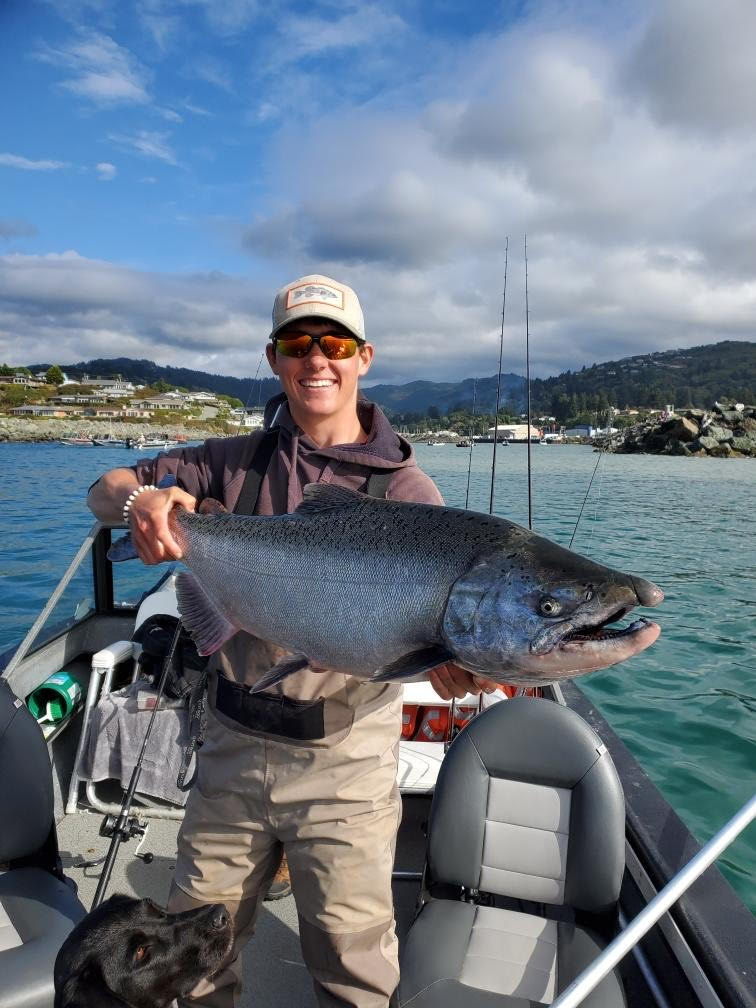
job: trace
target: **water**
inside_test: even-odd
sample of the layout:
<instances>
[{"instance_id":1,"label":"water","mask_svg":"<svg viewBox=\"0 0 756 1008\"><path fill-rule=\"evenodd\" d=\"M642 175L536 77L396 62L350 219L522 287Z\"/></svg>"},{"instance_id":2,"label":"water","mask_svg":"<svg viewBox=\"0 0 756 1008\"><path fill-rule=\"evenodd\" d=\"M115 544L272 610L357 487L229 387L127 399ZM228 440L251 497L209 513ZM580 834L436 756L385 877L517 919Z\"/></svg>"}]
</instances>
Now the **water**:
<instances>
[{"instance_id":1,"label":"water","mask_svg":"<svg viewBox=\"0 0 756 1008\"><path fill-rule=\"evenodd\" d=\"M662 626L662 636L652 648L621 666L584 677L580 683L701 843L705 841L752 796L756 779L756 602L753 591L756 550L753 531L756 520L756 461L701 459L645 456L603 456L572 547L594 559L651 579L666 591L665 603L652 614ZM133 461L123 449L0 444L0 652L20 640L49 596L92 522L84 503L87 488L104 469ZM598 456L581 446L532 446L534 528L564 545L568 545ZM496 512L527 525L527 446L513 445L497 450ZM450 506L464 506L469 451L449 446L417 445L419 463L437 482ZM725 852L718 864L745 901L756 911L756 826ZM474 447L469 507L488 511L492 445ZM140 564L130 566L134 578Z\"/></svg>"}]
</instances>

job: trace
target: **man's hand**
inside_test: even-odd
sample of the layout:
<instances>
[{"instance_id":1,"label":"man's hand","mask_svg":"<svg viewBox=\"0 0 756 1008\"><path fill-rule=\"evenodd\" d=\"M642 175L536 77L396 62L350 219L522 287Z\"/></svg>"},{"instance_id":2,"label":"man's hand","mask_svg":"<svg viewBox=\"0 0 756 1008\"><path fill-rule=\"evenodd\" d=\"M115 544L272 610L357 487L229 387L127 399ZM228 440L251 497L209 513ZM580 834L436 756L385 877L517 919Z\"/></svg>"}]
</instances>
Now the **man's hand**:
<instances>
[{"instance_id":1,"label":"man's hand","mask_svg":"<svg viewBox=\"0 0 756 1008\"><path fill-rule=\"evenodd\" d=\"M128 517L132 540L136 550L143 563L151 565L170 560L179 560L182 556L181 549L172 536L168 524L168 516L173 507L180 505L189 511L196 511L196 499L176 486L161 490L147 490L139 494L133 501L129 509Z\"/></svg>"},{"instance_id":2,"label":"man's hand","mask_svg":"<svg viewBox=\"0 0 756 1008\"><path fill-rule=\"evenodd\" d=\"M489 694L494 692L500 684L492 680L477 677L452 662L448 662L436 667L428 673L428 678L433 688L443 700L449 700L453 697L460 700L467 694L479 695L482 691Z\"/></svg>"}]
</instances>

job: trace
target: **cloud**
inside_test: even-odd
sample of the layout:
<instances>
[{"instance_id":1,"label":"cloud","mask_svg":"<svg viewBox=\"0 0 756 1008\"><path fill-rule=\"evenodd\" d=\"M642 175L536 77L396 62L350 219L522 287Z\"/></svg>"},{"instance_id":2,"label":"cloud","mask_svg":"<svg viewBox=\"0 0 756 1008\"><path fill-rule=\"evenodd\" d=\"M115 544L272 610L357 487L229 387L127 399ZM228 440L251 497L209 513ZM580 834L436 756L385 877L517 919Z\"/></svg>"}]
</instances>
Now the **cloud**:
<instances>
[{"instance_id":1,"label":"cloud","mask_svg":"<svg viewBox=\"0 0 756 1008\"><path fill-rule=\"evenodd\" d=\"M375 4L366 3L362 5L356 5L339 16L320 17L303 15L297 11L290 11L280 26L281 44L275 47L271 59L272 64L283 64L296 62L304 58L323 55L343 50L375 45L381 39L394 38L405 33L406 26L401 17Z\"/></svg>"},{"instance_id":2,"label":"cloud","mask_svg":"<svg viewBox=\"0 0 756 1008\"><path fill-rule=\"evenodd\" d=\"M178 163L175 154L166 142L166 138L168 134L142 130L133 134L125 134L113 133L109 134L109 139L123 149L137 153L147 158L159 160L177 167Z\"/></svg>"},{"instance_id":3,"label":"cloud","mask_svg":"<svg viewBox=\"0 0 756 1008\"><path fill-rule=\"evenodd\" d=\"M756 118L756 59L753 54L756 35L756 7L751 0L720 0L716 5L700 0L667 0L655 8L626 67L625 81L631 92L639 97L660 122L717 136L733 130L751 132Z\"/></svg>"},{"instance_id":4,"label":"cloud","mask_svg":"<svg viewBox=\"0 0 756 1008\"><path fill-rule=\"evenodd\" d=\"M60 169L66 167L66 162L50 160L30 160L24 157L8 153L0 153L0 165L4 165L28 171L42 171L46 172L55 171Z\"/></svg>"},{"instance_id":5,"label":"cloud","mask_svg":"<svg viewBox=\"0 0 756 1008\"><path fill-rule=\"evenodd\" d=\"M60 82L60 87L102 106L125 104L147 104L151 100L147 90L148 72L131 53L107 35L92 31L82 31L79 38L66 45L57 48L44 44L34 53L37 59L71 72L72 76Z\"/></svg>"},{"instance_id":6,"label":"cloud","mask_svg":"<svg viewBox=\"0 0 756 1008\"><path fill-rule=\"evenodd\" d=\"M101 162L96 165L95 169L98 175L100 181L110 181L114 179L117 173L117 169L115 165L107 162Z\"/></svg>"},{"instance_id":7,"label":"cloud","mask_svg":"<svg viewBox=\"0 0 756 1008\"><path fill-rule=\"evenodd\" d=\"M0 218L0 239L5 241L20 237L29 237L37 235L38 231L36 227L28 221L20 219L4 219Z\"/></svg>"},{"instance_id":8,"label":"cloud","mask_svg":"<svg viewBox=\"0 0 756 1008\"><path fill-rule=\"evenodd\" d=\"M0 357L17 360L22 346L25 359L51 359L67 363L90 357L112 355L114 345L124 355L219 372L243 375L253 373L269 332L269 297L258 296L243 280L215 273L178 275L148 273L82 257L71 251L43 256L0 255Z\"/></svg>"}]
</instances>

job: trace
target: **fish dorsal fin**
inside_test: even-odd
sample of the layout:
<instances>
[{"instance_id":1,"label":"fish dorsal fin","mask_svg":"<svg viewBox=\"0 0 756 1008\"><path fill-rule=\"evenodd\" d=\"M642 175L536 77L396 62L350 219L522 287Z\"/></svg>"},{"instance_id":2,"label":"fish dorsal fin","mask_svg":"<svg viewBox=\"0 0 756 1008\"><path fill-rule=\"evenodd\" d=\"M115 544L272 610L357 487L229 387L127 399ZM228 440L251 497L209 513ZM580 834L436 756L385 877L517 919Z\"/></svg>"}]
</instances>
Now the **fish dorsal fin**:
<instances>
[{"instance_id":1,"label":"fish dorsal fin","mask_svg":"<svg viewBox=\"0 0 756 1008\"><path fill-rule=\"evenodd\" d=\"M229 513L226 507L219 501L213 498L205 498L202 501L198 509L199 514L227 514Z\"/></svg>"},{"instance_id":2,"label":"fish dorsal fin","mask_svg":"<svg viewBox=\"0 0 756 1008\"><path fill-rule=\"evenodd\" d=\"M367 499L367 495L351 489L324 483L312 483L306 485L303 492L304 500L296 509L295 513L312 515L338 509L343 510L358 506Z\"/></svg>"}]
</instances>

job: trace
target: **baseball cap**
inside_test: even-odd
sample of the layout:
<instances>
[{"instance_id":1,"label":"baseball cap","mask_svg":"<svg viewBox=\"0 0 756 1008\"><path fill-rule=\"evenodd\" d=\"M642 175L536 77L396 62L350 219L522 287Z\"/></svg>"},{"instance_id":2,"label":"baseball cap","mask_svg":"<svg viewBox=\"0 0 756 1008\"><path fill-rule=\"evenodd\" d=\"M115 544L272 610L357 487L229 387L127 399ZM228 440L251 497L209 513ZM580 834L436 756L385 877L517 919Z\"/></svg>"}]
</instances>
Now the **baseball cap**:
<instances>
[{"instance_id":1,"label":"baseball cap","mask_svg":"<svg viewBox=\"0 0 756 1008\"><path fill-rule=\"evenodd\" d=\"M364 320L362 311L357 295L350 287L324 275L314 274L302 277L286 285L279 290L275 298L272 315L273 327L270 335L272 337L284 326L297 318L315 316L337 321L361 341L365 340Z\"/></svg>"}]
</instances>

